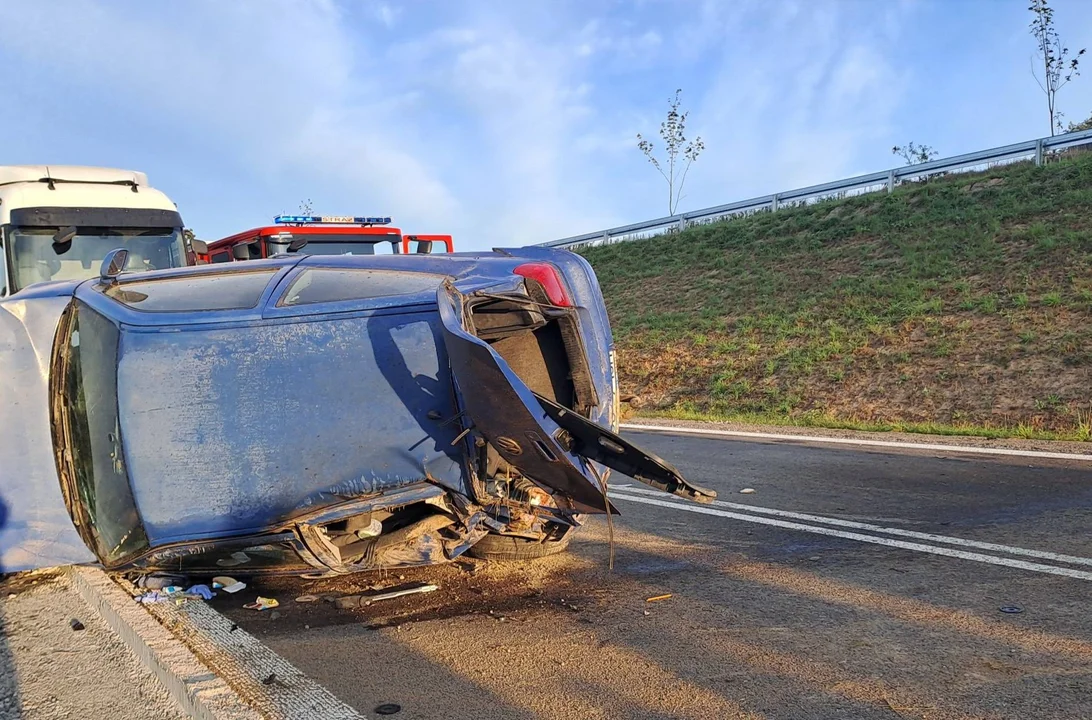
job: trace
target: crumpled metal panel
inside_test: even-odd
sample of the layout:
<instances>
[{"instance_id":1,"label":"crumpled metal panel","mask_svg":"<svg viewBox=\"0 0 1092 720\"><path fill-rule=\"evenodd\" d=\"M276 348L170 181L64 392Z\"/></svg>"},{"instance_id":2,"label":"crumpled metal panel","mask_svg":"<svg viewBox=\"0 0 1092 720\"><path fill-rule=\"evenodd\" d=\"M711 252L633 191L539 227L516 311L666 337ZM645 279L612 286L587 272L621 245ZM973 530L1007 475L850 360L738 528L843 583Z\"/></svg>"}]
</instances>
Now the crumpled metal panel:
<instances>
[{"instance_id":1,"label":"crumpled metal panel","mask_svg":"<svg viewBox=\"0 0 1092 720\"><path fill-rule=\"evenodd\" d=\"M59 317L70 300L67 296L41 297L28 293L26 297L17 296L0 302L0 573L94 561L95 557L79 537L64 504L54 457L49 413L48 374L52 345Z\"/></svg>"},{"instance_id":2,"label":"crumpled metal panel","mask_svg":"<svg viewBox=\"0 0 1092 720\"><path fill-rule=\"evenodd\" d=\"M466 493L461 451L450 445L459 429L426 417L431 409L447 419L455 413L446 355L434 311L398 315L338 316L287 323L262 322L248 327L183 329L173 332L123 331L119 363L119 404L127 464L136 502L151 544L260 531L330 504L422 482L426 476L455 491Z\"/></svg>"}]
</instances>

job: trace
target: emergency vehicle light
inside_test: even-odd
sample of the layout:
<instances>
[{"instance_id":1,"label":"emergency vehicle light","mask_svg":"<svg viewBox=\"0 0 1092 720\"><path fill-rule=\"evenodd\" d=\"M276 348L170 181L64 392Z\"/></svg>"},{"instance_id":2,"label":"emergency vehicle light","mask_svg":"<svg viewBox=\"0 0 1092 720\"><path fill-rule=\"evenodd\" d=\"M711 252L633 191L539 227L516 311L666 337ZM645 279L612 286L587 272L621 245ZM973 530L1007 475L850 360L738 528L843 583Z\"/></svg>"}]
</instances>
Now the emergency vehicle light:
<instances>
[{"instance_id":1,"label":"emergency vehicle light","mask_svg":"<svg viewBox=\"0 0 1092 720\"><path fill-rule=\"evenodd\" d=\"M306 224L336 224L359 225L386 225L392 222L391 217L365 217L343 216L313 216L291 215L279 215L274 218L274 224L291 224L295 225Z\"/></svg>"}]
</instances>

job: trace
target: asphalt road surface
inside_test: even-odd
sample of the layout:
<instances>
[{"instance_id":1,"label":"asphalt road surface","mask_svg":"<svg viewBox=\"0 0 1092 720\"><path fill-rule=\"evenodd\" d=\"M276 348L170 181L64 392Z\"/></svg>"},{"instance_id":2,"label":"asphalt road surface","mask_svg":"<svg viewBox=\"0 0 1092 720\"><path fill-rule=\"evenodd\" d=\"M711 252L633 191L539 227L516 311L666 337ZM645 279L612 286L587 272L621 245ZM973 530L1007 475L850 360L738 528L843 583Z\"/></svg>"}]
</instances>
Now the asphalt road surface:
<instances>
[{"instance_id":1,"label":"asphalt road surface","mask_svg":"<svg viewBox=\"0 0 1092 720\"><path fill-rule=\"evenodd\" d=\"M397 718L1066 718L1092 718L1092 463L936 456L932 453L852 450L634 432L627 435L675 464L689 479L719 491L719 504L700 506L656 493L625 478L615 477L614 569L610 571L607 523L593 518L564 555L528 564L469 562L380 576L355 576L331 581L269 580L213 604L369 718L380 704L398 704ZM294 602L305 593L330 596L411 582L435 582L440 590L341 611L329 602ZM280 599L277 614L241 609L257 591Z\"/></svg>"}]
</instances>

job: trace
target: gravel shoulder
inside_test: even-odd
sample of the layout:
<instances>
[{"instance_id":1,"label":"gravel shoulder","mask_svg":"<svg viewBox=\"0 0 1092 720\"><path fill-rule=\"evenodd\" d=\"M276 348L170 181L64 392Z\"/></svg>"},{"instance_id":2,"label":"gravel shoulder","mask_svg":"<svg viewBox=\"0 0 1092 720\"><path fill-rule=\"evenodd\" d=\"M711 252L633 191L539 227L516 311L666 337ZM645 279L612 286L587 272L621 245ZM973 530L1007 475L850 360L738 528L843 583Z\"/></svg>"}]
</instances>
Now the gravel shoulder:
<instances>
[{"instance_id":1,"label":"gravel shoulder","mask_svg":"<svg viewBox=\"0 0 1092 720\"><path fill-rule=\"evenodd\" d=\"M185 716L154 677L141 665L136 657L82 599L61 572L18 573L0 581L0 720L34 720L50 718L110 718L114 720L157 718L182 720ZM83 630L74 630L70 623L74 618L83 624Z\"/></svg>"}]
</instances>

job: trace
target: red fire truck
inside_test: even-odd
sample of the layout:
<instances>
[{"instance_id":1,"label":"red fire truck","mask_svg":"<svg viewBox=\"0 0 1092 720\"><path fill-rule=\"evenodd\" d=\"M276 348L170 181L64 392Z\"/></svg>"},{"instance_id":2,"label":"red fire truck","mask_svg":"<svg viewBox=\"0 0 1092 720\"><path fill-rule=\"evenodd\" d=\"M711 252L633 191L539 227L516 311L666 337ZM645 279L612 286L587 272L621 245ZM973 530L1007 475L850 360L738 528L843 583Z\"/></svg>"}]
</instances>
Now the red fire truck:
<instances>
[{"instance_id":1,"label":"red fire truck","mask_svg":"<svg viewBox=\"0 0 1092 720\"><path fill-rule=\"evenodd\" d=\"M316 255L375 254L384 252L386 243L390 244L390 254L409 254L411 244L415 244L415 252L421 254L431 253L435 243L442 243L448 253L454 252L451 235L403 235L400 229L390 226L391 217L281 215L274 218L273 225L255 228L206 244L206 252L198 252L199 262L218 263L265 258L279 254L301 251L306 246L306 253Z\"/></svg>"}]
</instances>

